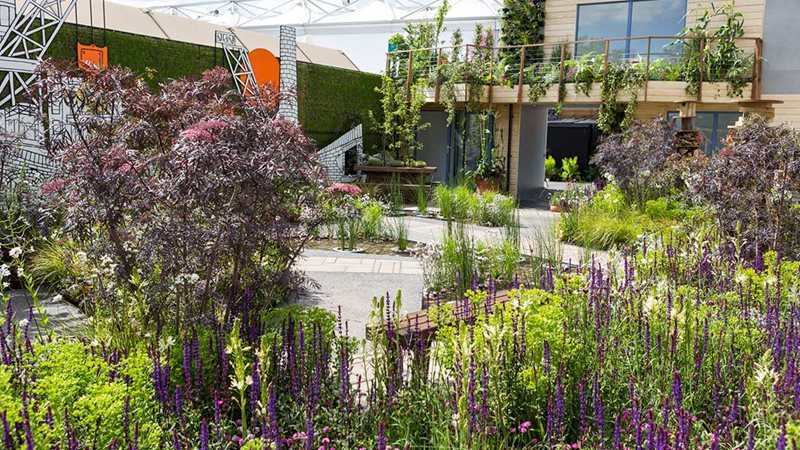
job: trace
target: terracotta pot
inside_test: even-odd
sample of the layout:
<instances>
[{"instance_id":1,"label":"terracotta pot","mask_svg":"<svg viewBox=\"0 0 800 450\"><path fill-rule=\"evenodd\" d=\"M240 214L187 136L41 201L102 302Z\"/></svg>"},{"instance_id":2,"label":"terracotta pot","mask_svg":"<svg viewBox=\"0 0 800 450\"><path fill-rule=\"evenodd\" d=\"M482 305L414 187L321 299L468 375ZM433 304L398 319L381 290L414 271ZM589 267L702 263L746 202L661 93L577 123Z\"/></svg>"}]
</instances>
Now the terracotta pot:
<instances>
[{"instance_id":1,"label":"terracotta pot","mask_svg":"<svg viewBox=\"0 0 800 450\"><path fill-rule=\"evenodd\" d=\"M500 180L496 178L488 179L483 179L477 178L475 182L477 192L480 194L487 192L498 192L500 189Z\"/></svg>"},{"instance_id":2,"label":"terracotta pot","mask_svg":"<svg viewBox=\"0 0 800 450\"><path fill-rule=\"evenodd\" d=\"M559 205L550 205L549 209L550 209L551 212L560 212L562 211L562 207Z\"/></svg>"}]
</instances>

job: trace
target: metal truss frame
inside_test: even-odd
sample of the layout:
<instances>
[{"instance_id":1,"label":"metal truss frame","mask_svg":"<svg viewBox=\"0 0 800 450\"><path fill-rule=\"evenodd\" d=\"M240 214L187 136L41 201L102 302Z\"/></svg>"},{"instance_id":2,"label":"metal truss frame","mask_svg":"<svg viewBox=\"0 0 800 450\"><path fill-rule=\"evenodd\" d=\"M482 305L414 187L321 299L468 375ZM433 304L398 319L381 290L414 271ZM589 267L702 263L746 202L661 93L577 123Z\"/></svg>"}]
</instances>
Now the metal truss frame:
<instances>
[{"instance_id":1,"label":"metal truss frame","mask_svg":"<svg viewBox=\"0 0 800 450\"><path fill-rule=\"evenodd\" d=\"M337 25L351 13L369 0L188 0L184 1L176 0L166 3L153 0L126 0L130 4L144 5L155 11L193 19L198 19L234 27L262 29L277 28L280 24L303 28L310 28ZM356 22L362 25L370 25L403 24L422 12L436 10L444 0L380 0L385 2L392 17L379 17L374 20ZM502 0L477 0L492 13L500 10L503 6ZM305 17L300 24L293 19L288 22L279 20L281 16L290 12ZM226 20L214 19L223 15L229 15L230 19ZM487 19L485 10L482 15L474 18ZM452 5L464 0L450 0ZM302 15L295 12L297 8L302 8ZM263 23L273 21L272 25Z\"/></svg>"},{"instance_id":2,"label":"metal truss frame","mask_svg":"<svg viewBox=\"0 0 800 450\"><path fill-rule=\"evenodd\" d=\"M10 27L5 33L0 41L0 107L17 104L17 96L28 89L35 76L34 72L37 64L41 61L66 19L75 7L77 0L26 0L21 9L17 13Z\"/></svg>"}]
</instances>

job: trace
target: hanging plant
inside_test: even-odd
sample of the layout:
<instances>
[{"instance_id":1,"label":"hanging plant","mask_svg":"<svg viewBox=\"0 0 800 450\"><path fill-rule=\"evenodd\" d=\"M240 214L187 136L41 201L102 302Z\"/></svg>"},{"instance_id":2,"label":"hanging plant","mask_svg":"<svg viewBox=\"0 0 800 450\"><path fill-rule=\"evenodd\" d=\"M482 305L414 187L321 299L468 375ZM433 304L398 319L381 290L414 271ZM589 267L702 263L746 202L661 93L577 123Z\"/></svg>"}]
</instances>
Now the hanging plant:
<instances>
[{"instance_id":1,"label":"hanging plant","mask_svg":"<svg viewBox=\"0 0 800 450\"><path fill-rule=\"evenodd\" d=\"M603 55L596 55L592 53L588 53L581 56L575 66L574 80L576 92L580 93L586 96L590 96L593 83L597 80L603 80L602 74L604 58Z\"/></svg>"},{"instance_id":2,"label":"hanging plant","mask_svg":"<svg viewBox=\"0 0 800 450\"><path fill-rule=\"evenodd\" d=\"M455 118L457 99L456 84L460 81L464 81L464 62L462 53L463 37L460 29L456 29L453 34L451 40L452 51L444 56L442 62L437 68L440 79L440 89L441 101L444 106L447 113L447 124L450 126Z\"/></svg>"}]
</instances>

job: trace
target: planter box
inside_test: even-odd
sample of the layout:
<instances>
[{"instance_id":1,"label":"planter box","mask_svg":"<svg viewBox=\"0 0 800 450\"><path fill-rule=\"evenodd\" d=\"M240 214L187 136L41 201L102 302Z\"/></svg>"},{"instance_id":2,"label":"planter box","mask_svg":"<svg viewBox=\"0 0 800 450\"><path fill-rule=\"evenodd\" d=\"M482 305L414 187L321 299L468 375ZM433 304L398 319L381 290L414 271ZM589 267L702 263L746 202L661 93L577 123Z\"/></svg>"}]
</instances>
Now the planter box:
<instances>
[{"instance_id":1,"label":"planter box","mask_svg":"<svg viewBox=\"0 0 800 450\"><path fill-rule=\"evenodd\" d=\"M367 183L382 185L391 183L393 177L398 176L400 185L412 185L417 186L419 183L419 177L423 176L427 182L428 177L436 171L438 167L432 166L419 168L413 167L370 166L362 165L353 167L356 171L367 174Z\"/></svg>"}]
</instances>

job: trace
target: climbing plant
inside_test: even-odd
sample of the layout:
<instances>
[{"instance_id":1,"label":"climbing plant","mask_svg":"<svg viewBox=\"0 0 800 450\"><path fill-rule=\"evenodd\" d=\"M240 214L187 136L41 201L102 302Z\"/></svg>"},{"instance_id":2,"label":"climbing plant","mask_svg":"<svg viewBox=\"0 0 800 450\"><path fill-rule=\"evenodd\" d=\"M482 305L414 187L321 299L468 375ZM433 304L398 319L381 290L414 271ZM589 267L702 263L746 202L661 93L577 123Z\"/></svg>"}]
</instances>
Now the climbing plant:
<instances>
[{"instance_id":1,"label":"climbing plant","mask_svg":"<svg viewBox=\"0 0 800 450\"><path fill-rule=\"evenodd\" d=\"M409 159L418 151L422 150L422 143L416 139L416 133L428 127L430 123L421 123L421 109L426 99L425 89L427 85L426 80L419 80L410 86L407 93L404 84L402 88L395 80L388 76L383 76L381 85L375 89L381 95L381 102L382 118L377 120L370 110L370 117L381 135L384 159L391 155L393 160L402 161Z\"/></svg>"},{"instance_id":2,"label":"climbing plant","mask_svg":"<svg viewBox=\"0 0 800 450\"><path fill-rule=\"evenodd\" d=\"M737 44L737 40L744 36L744 25L743 14L735 10L734 1L718 7L711 3L711 9L706 9L693 26L684 28L680 39L675 42L683 47L682 77L687 83L686 92L694 96L699 92L701 80L708 82L728 82L728 96L737 97L742 95L743 89L750 80L754 57L746 54ZM716 30L712 30L711 26L717 23L722 23Z\"/></svg>"},{"instance_id":3,"label":"climbing plant","mask_svg":"<svg viewBox=\"0 0 800 450\"><path fill-rule=\"evenodd\" d=\"M624 63L609 63L603 77L601 85L600 104L597 121L598 128L605 134L609 134L620 129L625 130L631 125L635 117L639 89L644 83L645 79L644 74L639 65L632 65ZM623 119L619 121L619 96L621 92L628 94L628 100L624 110Z\"/></svg>"},{"instance_id":4,"label":"climbing plant","mask_svg":"<svg viewBox=\"0 0 800 450\"><path fill-rule=\"evenodd\" d=\"M432 83L436 74L438 54L436 48L443 43L439 38L444 28L444 20L449 10L449 2L445 0L438 9L434 20L430 22L408 23L404 26L403 32L394 34L390 37L389 44L390 50L395 52L390 57L390 71L397 76L401 75L406 76L408 67L409 50L414 50L411 64L412 70L412 79L416 80L419 77L425 77Z\"/></svg>"}]
</instances>

